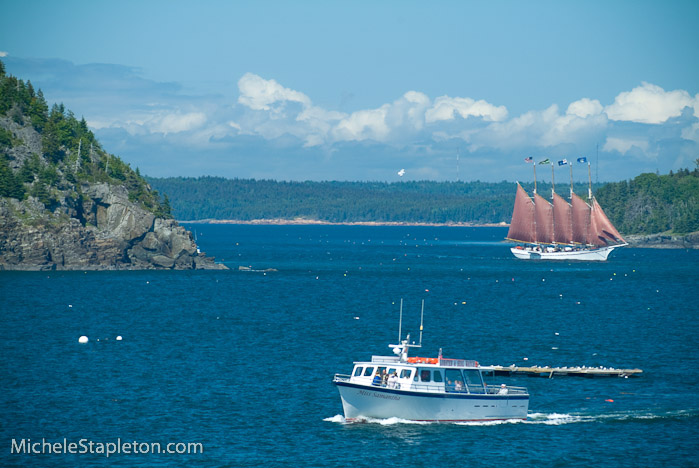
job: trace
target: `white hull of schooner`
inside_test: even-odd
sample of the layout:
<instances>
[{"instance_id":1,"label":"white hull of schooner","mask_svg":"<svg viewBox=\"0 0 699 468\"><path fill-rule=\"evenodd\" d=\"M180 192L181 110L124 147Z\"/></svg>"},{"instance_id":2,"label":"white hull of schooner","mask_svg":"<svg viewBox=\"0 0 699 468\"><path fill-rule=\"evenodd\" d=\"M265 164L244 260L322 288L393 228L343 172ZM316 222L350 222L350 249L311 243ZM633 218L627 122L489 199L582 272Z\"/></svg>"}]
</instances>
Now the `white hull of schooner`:
<instances>
[{"instance_id":1,"label":"white hull of schooner","mask_svg":"<svg viewBox=\"0 0 699 468\"><path fill-rule=\"evenodd\" d=\"M621 245L608 246L595 249L589 249L565 251L550 251L528 247L519 247L510 248L516 258L526 260L545 260L568 261L606 261L609 255L613 249L627 245L628 244L619 244Z\"/></svg>"}]
</instances>

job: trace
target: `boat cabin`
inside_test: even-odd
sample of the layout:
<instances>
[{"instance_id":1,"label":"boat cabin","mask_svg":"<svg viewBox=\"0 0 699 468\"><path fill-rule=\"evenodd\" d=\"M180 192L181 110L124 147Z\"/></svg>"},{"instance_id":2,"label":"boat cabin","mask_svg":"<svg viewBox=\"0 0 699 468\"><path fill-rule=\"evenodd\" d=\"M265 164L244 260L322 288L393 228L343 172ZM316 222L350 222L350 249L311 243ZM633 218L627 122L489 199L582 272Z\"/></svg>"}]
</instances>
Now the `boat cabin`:
<instances>
[{"instance_id":1,"label":"boat cabin","mask_svg":"<svg viewBox=\"0 0 699 468\"><path fill-rule=\"evenodd\" d=\"M426 358L415 357L403 362L397 357L389 356L372 356L371 362L354 362L354 368L350 377L350 382L370 386L427 392L447 393L465 393L482 394L487 393L486 386L484 382L477 362L458 359Z\"/></svg>"}]
</instances>

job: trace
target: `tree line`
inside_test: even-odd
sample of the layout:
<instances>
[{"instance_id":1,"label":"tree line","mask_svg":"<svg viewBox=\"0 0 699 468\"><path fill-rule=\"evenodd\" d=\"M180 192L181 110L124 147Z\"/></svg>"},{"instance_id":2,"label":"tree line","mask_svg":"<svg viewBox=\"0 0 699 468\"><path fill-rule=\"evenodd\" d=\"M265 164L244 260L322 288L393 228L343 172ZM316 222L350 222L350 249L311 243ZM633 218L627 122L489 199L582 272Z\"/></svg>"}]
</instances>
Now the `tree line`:
<instances>
[{"instance_id":1,"label":"tree line","mask_svg":"<svg viewBox=\"0 0 699 468\"><path fill-rule=\"evenodd\" d=\"M131 201L140 203L143 207L161 217L170 217L169 202L150 188L138 170L134 170L120 158L106 152L89 129L84 118L78 119L61 104L54 104L50 109L41 90L36 91L30 81L26 82L6 74L4 64L0 60L0 114L16 125L13 132L11 123L0 127L0 196L22 200L31 196L36 198L51 211L69 198L78 203L81 197L81 183L96 183L101 182L126 186ZM30 148L33 154L16 161L15 147L28 146L17 129L32 128L41 136L41 148Z\"/></svg>"},{"instance_id":2,"label":"tree line","mask_svg":"<svg viewBox=\"0 0 699 468\"><path fill-rule=\"evenodd\" d=\"M169 196L174 217L181 220L224 219L246 221L258 219L304 219L334 222L363 222L473 223L478 224L510 222L515 192L515 183L406 181L402 182L298 182L211 177L195 177L146 178L151 185ZM699 170L683 169L669 175L641 174L632 180L592 185L596 197L610 219L623 234L647 234L669 231L680 233L699 231ZM550 184L538 183L538 193L550 193ZM579 186L579 196L587 199L587 189ZM532 194L533 184L523 183L525 190Z\"/></svg>"}]
</instances>

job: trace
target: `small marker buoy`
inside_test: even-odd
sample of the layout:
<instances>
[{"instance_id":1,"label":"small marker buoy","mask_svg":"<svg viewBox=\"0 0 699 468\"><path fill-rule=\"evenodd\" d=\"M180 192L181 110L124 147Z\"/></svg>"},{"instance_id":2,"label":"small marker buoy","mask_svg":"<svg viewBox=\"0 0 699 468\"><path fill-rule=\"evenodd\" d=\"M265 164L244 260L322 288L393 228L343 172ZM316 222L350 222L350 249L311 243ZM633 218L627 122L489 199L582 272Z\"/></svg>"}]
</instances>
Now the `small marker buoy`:
<instances>
[{"instance_id":1,"label":"small marker buoy","mask_svg":"<svg viewBox=\"0 0 699 468\"><path fill-rule=\"evenodd\" d=\"M78 342L81 343L87 343L89 341L87 336L80 336Z\"/></svg>"},{"instance_id":2,"label":"small marker buoy","mask_svg":"<svg viewBox=\"0 0 699 468\"><path fill-rule=\"evenodd\" d=\"M122 335L121 337L120 335L116 337L117 342L118 341L121 341L122 339Z\"/></svg>"},{"instance_id":3,"label":"small marker buoy","mask_svg":"<svg viewBox=\"0 0 699 468\"><path fill-rule=\"evenodd\" d=\"M359 317L357 316L354 317L355 320L359 320Z\"/></svg>"},{"instance_id":4,"label":"small marker buoy","mask_svg":"<svg viewBox=\"0 0 699 468\"><path fill-rule=\"evenodd\" d=\"M68 307L71 308L73 307L72 304L69 304Z\"/></svg>"},{"instance_id":5,"label":"small marker buoy","mask_svg":"<svg viewBox=\"0 0 699 468\"><path fill-rule=\"evenodd\" d=\"M526 357L523 358L524 361L528 361L528 358Z\"/></svg>"},{"instance_id":6,"label":"small marker buoy","mask_svg":"<svg viewBox=\"0 0 699 468\"><path fill-rule=\"evenodd\" d=\"M559 332L555 332L555 335L558 336L559 336Z\"/></svg>"},{"instance_id":7,"label":"small marker buoy","mask_svg":"<svg viewBox=\"0 0 699 468\"><path fill-rule=\"evenodd\" d=\"M614 400L612 399L605 399L606 402L614 402Z\"/></svg>"}]
</instances>

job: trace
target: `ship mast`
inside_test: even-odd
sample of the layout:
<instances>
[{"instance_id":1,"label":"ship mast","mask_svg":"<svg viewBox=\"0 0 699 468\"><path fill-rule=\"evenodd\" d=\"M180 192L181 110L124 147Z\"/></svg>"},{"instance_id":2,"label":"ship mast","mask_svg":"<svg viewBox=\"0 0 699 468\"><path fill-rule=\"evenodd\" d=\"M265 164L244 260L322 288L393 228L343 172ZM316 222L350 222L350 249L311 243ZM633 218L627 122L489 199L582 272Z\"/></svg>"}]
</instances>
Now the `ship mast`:
<instances>
[{"instance_id":1,"label":"ship mast","mask_svg":"<svg viewBox=\"0 0 699 468\"><path fill-rule=\"evenodd\" d=\"M554 165L552 161L551 165L552 171L552 194L551 196L552 200L552 204L554 201L555 190L554 171ZM552 239L555 245L556 241L556 237L555 234L556 232L555 217L552 212Z\"/></svg>"},{"instance_id":2,"label":"ship mast","mask_svg":"<svg viewBox=\"0 0 699 468\"><path fill-rule=\"evenodd\" d=\"M534 194L538 193L537 192L537 186L536 169L536 165L537 165L536 161L533 161L534 179Z\"/></svg>"},{"instance_id":3,"label":"ship mast","mask_svg":"<svg viewBox=\"0 0 699 468\"><path fill-rule=\"evenodd\" d=\"M592 197L591 180L591 171L590 164L588 161L588 178L589 182L588 193L588 197L591 201Z\"/></svg>"}]
</instances>

